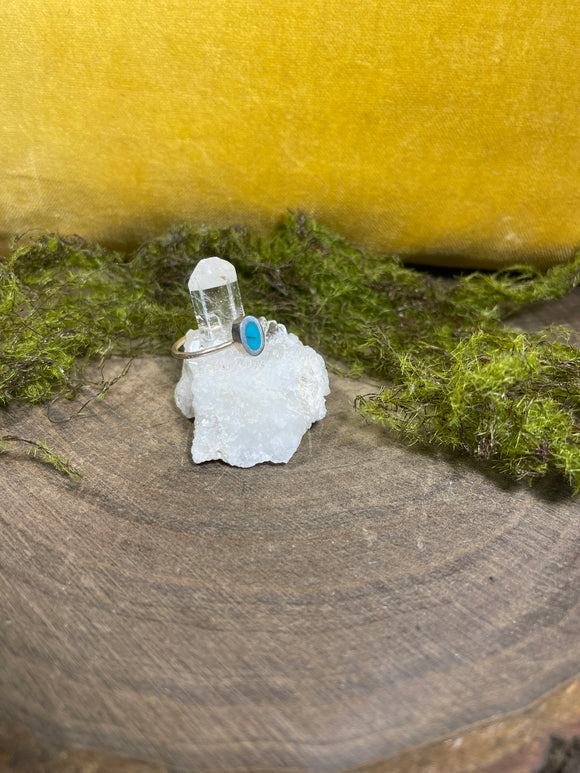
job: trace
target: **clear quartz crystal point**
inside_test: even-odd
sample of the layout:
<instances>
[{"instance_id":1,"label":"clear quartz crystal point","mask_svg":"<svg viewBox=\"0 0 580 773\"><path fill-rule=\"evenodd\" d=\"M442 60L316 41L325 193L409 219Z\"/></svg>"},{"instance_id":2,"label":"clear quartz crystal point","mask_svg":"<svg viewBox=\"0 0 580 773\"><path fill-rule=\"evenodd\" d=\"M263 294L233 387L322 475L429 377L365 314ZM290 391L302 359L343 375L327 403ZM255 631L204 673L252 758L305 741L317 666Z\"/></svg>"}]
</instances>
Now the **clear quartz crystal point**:
<instances>
[{"instance_id":1,"label":"clear quartz crystal point","mask_svg":"<svg viewBox=\"0 0 580 773\"><path fill-rule=\"evenodd\" d=\"M205 348L225 341L232 338L232 324L234 320L244 315L244 311L235 268L231 263L218 257L211 257L200 260L191 274L188 285L199 330L200 347Z\"/></svg>"}]
</instances>

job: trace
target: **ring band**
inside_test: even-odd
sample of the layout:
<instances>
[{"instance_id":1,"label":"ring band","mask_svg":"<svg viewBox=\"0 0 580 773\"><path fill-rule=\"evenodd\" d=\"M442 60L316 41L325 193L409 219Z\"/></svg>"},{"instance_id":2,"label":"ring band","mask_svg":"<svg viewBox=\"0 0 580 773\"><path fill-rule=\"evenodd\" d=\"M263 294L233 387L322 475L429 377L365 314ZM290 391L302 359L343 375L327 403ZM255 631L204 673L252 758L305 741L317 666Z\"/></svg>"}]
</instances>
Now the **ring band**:
<instances>
[{"instance_id":1,"label":"ring band","mask_svg":"<svg viewBox=\"0 0 580 773\"><path fill-rule=\"evenodd\" d=\"M217 352L232 346L234 343L233 338L210 347L190 352L180 351L181 347L185 344L186 336L183 336L172 345L171 352L172 356L179 359L189 359L203 356Z\"/></svg>"}]
</instances>

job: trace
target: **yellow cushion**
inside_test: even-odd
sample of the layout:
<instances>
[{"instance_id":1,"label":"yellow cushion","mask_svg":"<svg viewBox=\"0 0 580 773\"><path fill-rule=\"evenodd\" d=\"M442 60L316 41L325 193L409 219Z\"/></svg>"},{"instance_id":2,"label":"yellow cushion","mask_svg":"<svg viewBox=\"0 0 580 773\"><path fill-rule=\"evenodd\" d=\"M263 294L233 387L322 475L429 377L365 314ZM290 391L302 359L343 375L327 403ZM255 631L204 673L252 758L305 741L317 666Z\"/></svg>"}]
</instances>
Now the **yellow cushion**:
<instances>
[{"instance_id":1,"label":"yellow cushion","mask_svg":"<svg viewBox=\"0 0 580 773\"><path fill-rule=\"evenodd\" d=\"M105 240L141 239L180 219L270 227L286 208L302 208L357 241L438 262L491 264L531 256L543 264L566 258L580 241L580 5L566 0L490 0L434 0L426 2L383 0L84 0L6 0L0 8L0 232L7 235L38 226Z\"/></svg>"}]
</instances>

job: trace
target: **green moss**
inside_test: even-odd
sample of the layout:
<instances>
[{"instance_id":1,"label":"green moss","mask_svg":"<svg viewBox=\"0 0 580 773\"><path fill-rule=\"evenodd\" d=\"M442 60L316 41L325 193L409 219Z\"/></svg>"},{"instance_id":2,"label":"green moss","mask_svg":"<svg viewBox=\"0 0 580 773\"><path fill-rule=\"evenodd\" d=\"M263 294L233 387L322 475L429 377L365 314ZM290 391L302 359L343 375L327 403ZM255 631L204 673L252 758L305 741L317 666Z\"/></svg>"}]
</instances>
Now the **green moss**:
<instances>
[{"instance_id":1,"label":"green moss","mask_svg":"<svg viewBox=\"0 0 580 773\"><path fill-rule=\"evenodd\" d=\"M28 456L50 465L58 472L67 476L73 480L81 480L83 474L72 465L69 461L53 451L43 442L15 435L0 427L0 453L5 453L10 445L15 445L22 446L26 449Z\"/></svg>"},{"instance_id":2,"label":"green moss","mask_svg":"<svg viewBox=\"0 0 580 773\"><path fill-rule=\"evenodd\" d=\"M549 470L559 471L576 490L580 483L580 428L578 418L580 407L580 352L574 347L551 342L544 337L517 334L507 330L484 331L479 330L439 354L421 344L411 356L399 355L399 372L379 394L359 398L358 406L363 414L388 424L409 442L434 444L464 451L478 458L492 461L501 471L519 478L543 477Z\"/></svg>"},{"instance_id":3,"label":"green moss","mask_svg":"<svg viewBox=\"0 0 580 773\"><path fill-rule=\"evenodd\" d=\"M327 356L344 363L352 373L365 372L383 381L385 388L356 402L364 416L384 423L409 441L440 445L486 459L508 475L531 479L556 469L578 490L580 486L579 390L580 351L564 341L537 335L520 336L501 322L528 302L558 298L580 283L580 258L542 273L525 266L493 274L477 272L449 281L404 266L397 258L361 249L303 215L290 215L266 239L241 228L219 229L181 225L142 247L131 259L75 239L45 236L31 244L18 247L0 269L0 318L4 335L0 355L0 403L5 405L12 399L40 402L56 395L74 395L82 382L82 364L90 357L117 353L168 352L171 343L194 323L185 283L196 260L216 254L236 264L247 310L278 319Z\"/></svg>"}]
</instances>

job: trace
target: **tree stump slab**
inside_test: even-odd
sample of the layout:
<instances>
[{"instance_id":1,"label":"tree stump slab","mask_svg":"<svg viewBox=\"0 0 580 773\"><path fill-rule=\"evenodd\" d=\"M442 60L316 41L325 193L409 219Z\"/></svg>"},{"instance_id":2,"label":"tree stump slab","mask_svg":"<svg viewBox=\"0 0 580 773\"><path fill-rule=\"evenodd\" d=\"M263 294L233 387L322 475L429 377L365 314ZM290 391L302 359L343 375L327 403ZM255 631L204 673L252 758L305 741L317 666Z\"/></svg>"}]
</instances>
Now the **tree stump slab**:
<instances>
[{"instance_id":1,"label":"tree stump slab","mask_svg":"<svg viewBox=\"0 0 580 773\"><path fill-rule=\"evenodd\" d=\"M215 461L195 467L188 453L194 426L174 408L172 394L181 366L165 356L138 359L104 399L91 401L76 419L74 404L54 404L50 422L46 407L10 406L0 420L18 434L43 440L67 456L85 474L81 483L70 482L45 466L15 451L0 456L1 539L0 561L0 721L48 746L144 760L133 768L106 766L102 770L289 771L343 769L397 757L471 725L516 712L579 673L580 507L558 480L529 486L509 483L464 459L405 448L378 427L365 424L351 407L353 398L373 385L332 377L327 418L312 428L290 463L240 470ZM121 371L125 361L107 362L108 376ZM5 764L11 750L4 734Z\"/></svg>"}]
</instances>

